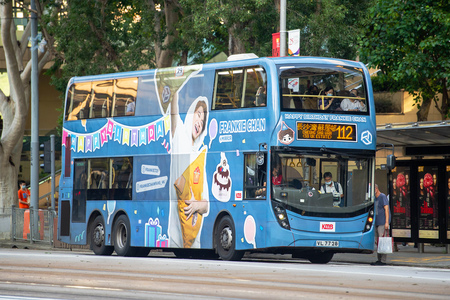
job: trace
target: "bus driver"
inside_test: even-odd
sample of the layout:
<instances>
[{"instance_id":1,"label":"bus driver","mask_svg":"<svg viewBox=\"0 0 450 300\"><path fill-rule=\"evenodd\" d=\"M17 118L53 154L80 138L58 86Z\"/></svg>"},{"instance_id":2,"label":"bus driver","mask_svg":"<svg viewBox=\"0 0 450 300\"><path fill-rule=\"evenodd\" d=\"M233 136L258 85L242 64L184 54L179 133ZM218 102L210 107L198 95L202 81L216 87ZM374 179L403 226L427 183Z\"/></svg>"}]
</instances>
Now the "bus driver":
<instances>
[{"instance_id":1,"label":"bus driver","mask_svg":"<svg viewBox=\"0 0 450 300\"><path fill-rule=\"evenodd\" d=\"M338 182L333 182L332 180L332 176L331 172L326 172L325 171L324 176L325 183L321 186L320 193L332 193L333 195L334 205L336 206L340 204L341 200L344 196L342 187L340 183Z\"/></svg>"}]
</instances>

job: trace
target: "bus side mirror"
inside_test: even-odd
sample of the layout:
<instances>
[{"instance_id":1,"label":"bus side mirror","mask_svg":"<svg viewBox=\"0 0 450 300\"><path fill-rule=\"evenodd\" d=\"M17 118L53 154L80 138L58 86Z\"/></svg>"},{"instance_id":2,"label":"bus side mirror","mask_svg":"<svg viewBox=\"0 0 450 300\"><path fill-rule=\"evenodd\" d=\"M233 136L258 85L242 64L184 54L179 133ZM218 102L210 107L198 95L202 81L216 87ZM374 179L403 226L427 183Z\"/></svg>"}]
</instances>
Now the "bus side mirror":
<instances>
[{"instance_id":1,"label":"bus side mirror","mask_svg":"<svg viewBox=\"0 0 450 300\"><path fill-rule=\"evenodd\" d=\"M394 169L396 164L396 159L394 155L390 154L391 155L387 155L386 164L387 169L390 170Z\"/></svg>"}]
</instances>

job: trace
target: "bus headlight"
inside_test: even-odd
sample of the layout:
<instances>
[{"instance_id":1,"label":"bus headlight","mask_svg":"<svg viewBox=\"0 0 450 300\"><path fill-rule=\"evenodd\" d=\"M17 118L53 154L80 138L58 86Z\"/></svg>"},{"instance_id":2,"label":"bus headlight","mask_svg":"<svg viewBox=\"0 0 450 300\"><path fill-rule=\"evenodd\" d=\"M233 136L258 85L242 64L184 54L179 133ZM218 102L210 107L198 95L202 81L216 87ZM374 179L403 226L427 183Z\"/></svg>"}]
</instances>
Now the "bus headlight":
<instances>
[{"instance_id":1,"label":"bus headlight","mask_svg":"<svg viewBox=\"0 0 450 300\"><path fill-rule=\"evenodd\" d=\"M286 212L285 208L280 204L278 203L272 202L272 206L275 214L275 216L280 226L286 229L290 230L290 227Z\"/></svg>"},{"instance_id":2,"label":"bus headlight","mask_svg":"<svg viewBox=\"0 0 450 300\"><path fill-rule=\"evenodd\" d=\"M368 215L363 232L367 232L371 230L373 223L374 217L374 208L371 208Z\"/></svg>"}]
</instances>

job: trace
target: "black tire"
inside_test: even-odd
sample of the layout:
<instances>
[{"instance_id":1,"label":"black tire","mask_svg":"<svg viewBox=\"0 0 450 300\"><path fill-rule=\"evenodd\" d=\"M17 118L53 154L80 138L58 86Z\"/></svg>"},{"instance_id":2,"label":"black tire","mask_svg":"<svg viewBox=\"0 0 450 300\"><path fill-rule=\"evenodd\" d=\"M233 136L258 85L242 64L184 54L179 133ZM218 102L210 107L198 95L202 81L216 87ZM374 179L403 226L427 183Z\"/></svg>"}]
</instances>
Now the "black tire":
<instances>
[{"instance_id":1,"label":"black tire","mask_svg":"<svg viewBox=\"0 0 450 300\"><path fill-rule=\"evenodd\" d=\"M308 255L308 259L311 263L318 264L326 264L332 260L334 253L332 252L313 252Z\"/></svg>"},{"instance_id":2,"label":"black tire","mask_svg":"<svg viewBox=\"0 0 450 300\"><path fill-rule=\"evenodd\" d=\"M94 220L90 227L89 234L89 241L91 248L96 255L111 255L114 250L114 246L105 246L105 227L103 217L99 215Z\"/></svg>"},{"instance_id":3,"label":"black tire","mask_svg":"<svg viewBox=\"0 0 450 300\"><path fill-rule=\"evenodd\" d=\"M136 248L131 247L131 229L129 220L126 215L120 215L117 219L114 224L113 237L114 249L117 255L122 256L135 256L136 252Z\"/></svg>"},{"instance_id":4,"label":"black tire","mask_svg":"<svg viewBox=\"0 0 450 300\"><path fill-rule=\"evenodd\" d=\"M245 251L240 251L236 250L236 238L235 227L233 222L230 216L226 215L220 219L215 231L214 235L215 245L216 251L222 260L230 261L234 261L239 260L243 257Z\"/></svg>"}]
</instances>

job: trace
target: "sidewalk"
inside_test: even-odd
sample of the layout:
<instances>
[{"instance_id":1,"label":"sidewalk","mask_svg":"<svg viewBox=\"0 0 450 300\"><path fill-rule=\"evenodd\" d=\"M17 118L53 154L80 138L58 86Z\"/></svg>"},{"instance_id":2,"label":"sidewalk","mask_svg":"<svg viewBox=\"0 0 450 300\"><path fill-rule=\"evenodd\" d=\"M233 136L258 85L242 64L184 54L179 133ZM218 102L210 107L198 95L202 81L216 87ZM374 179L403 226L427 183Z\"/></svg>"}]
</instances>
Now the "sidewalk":
<instances>
[{"instance_id":1,"label":"sidewalk","mask_svg":"<svg viewBox=\"0 0 450 300\"><path fill-rule=\"evenodd\" d=\"M400 242L398 245L398 251L387 255L387 265L404 266L424 267L431 268L441 268L450 269L450 254L445 253L446 249L445 247L437 247L427 244L424 245L424 253L419 253L419 248L414 248L413 243L403 247ZM349 253L341 254L334 254L332 261L339 262L369 264L376 261L377 257L376 253L370 254L353 254Z\"/></svg>"},{"instance_id":2,"label":"sidewalk","mask_svg":"<svg viewBox=\"0 0 450 300\"><path fill-rule=\"evenodd\" d=\"M450 269L450 254L445 253L446 247L437 247L427 244L424 247L424 253L419 253L418 248L414 248L412 244L405 246L398 244L398 252L387 255L387 265L403 266ZM29 249L59 251L68 251L87 252L92 253L91 250L75 248L72 249L58 248L53 248L51 245L42 243L36 243L32 244L25 241L20 241L0 240L0 248L12 248ZM369 264L376 261L377 257L376 253L370 254L338 253L333 256L332 262L350 263L359 264ZM249 258L264 258L273 259L292 260L291 255L277 255L261 253L256 253L245 256ZM165 255L160 252L154 253L154 255ZM380 266L374 266L375 269ZM151 252L149 256L153 256Z\"/></svg>"}]
</instances>

